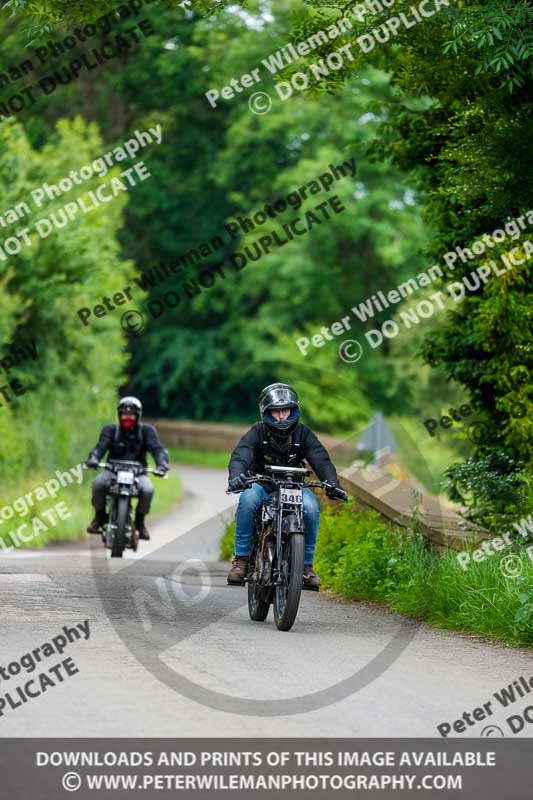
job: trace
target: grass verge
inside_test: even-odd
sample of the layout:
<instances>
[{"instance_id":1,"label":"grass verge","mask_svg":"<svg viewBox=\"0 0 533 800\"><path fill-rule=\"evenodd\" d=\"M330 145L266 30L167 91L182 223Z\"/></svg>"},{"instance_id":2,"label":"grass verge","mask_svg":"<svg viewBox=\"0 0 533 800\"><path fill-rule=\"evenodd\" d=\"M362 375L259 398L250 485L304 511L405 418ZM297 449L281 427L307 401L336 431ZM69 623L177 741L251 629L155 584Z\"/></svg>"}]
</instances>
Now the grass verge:
<instances>
[{"instance_id":1,"label":"grass verge","mask_svg":"<svg viewBox=\"0 0 533 800\"><path fill-rule=\"evenodd\" d=\"M228 561L232 559L233 553L235 529L235 520L227 524L226 522L225 531L220 543L221 553L221 560Z\"/></svg>"},{"instance_id":2,"label":"grass verge","mask_svg":"<svg viewBox=\"0 0 533 800\"><path fill-rule=\"evenodd\" d=\"M387 527L373 510L353 512L348 506L337 512L330 508L323 509L314 565L324 587L348 599L383 603L396 612L410 616L434 626L501 640L517 645L533 645L533 564L523 546L497 553L480 562L470 562L467 571L461 567L453 550L439 555L429 551L420 534ZM231 558L233 551L234 522L227 526L221 545L221 556L225 561ZM521 574L517 578L506 577L501 568L503 558L512 553L520 560L514 562L514 569Z\"/></svg>"},{"instance_id":3,"label":"grass verge","mask_svg":"<svg viewBox=\"0 0 533 800\"><path fill-rule=\"evenodd\" d=\"M0 554L11 547L32 548L40 548L53 541L77 540L85 536L85 529L92 518L93 511L90 501L92 481L97 473L91 470L83 470L81 483L73 483L61 488L53 498L43 492L37 492L38 496L44 496L42 500L33 500L32 504L18 502L13 517L7 520L0 518ZM162 480L154 476L150 476L155 488L155 494L150 516L162 513L169 510L181 499L182 491L180 479L176 472L170 471L168 479ZM4 495L1 502L1 507L9 506L20 497L30 492L35 493L38 487L42 487L53 478L53 474L33 475L31 479L13 486ZM11 539L10 532L16 532L25 522L26 526L21 533L28 540L23 542L17 534L15 540ZM55 507L61 502L69 515L63 520Z\"/></svg>"},{"instance_id":4,"label":"grass verge","mask_svg":"<svg viewBox=\"0 0 533 800\"><path fill-rule=\"evenodd\" d=\"M227 469L231 454L222 452L202 451L196 451L194 450L173 448L169 450L172 463L194 466L202 466L216 468Z\"/></svg>"}]
</instances>

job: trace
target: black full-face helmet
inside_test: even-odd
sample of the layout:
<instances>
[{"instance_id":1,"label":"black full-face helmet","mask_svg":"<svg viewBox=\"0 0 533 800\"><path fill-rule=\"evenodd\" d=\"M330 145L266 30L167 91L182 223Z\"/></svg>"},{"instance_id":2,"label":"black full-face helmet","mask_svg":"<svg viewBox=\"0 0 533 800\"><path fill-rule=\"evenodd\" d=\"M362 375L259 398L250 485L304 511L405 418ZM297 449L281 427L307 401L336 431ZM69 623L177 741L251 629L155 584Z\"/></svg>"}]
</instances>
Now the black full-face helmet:
<instances>
[{"instance_id":1,"label":"black full-face helmet","mask_svg":"<svg viewBox=\"0 0 533 800\"><path fill-rule=\"evenodd\" d=\"M118 404L117 409L119 420L122 414L135 414L137 418L137 422L139 422L142 416L142 403L138 398L131 396L122 397Z\"/></svg>"},{"instance_id":2,"label":"black full-face helmet","mask_svg":"<svg viewBox=\"0 0 533 800\"><path fill-rule=\"evenodd\" d=\"M275 383L268 386L263 389L260 396L259 407L263 421L276 436L284 438L288 436L297 426L299 419L299 401L297 393L288 385L283 383ZM290 409L290 414L288 418L284 420L275 420L271 413L272 409Z\"/></svg>"}]
</instances>

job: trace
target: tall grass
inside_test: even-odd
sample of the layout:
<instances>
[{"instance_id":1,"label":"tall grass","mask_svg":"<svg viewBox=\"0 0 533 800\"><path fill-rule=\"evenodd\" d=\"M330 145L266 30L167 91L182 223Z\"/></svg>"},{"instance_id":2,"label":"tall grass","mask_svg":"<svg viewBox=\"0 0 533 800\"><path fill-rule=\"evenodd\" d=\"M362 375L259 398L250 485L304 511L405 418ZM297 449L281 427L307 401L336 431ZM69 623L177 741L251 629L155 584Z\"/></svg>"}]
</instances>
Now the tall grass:
<instances>
[{"instance_id":1,"label":"tall grass","mask_svg":"<svg viewBox=\"0 0 533 800\"><path fill-rule=\"evenodd\" d=\"M418 533L387 527L373 510L355 512L346 506L339 513L330 508L323 509L315 559L315 568L322 581L322 587L349 599L384 603L396 612L408 615L435 626L502 640L516 645L533 645L533 564L523 547L506 550L487 557L483 562L471 561L465 571L461 566L453 550L438 554L428 551L425 541ZM221 557L227 561L233 552L234 522L227 526L221 545ZM517 558L512 567L521 574L515 578L505 576L501 561L512 552Z\"/></svg>"},{"instance_id":2,"label":"tall grass","mask_svg":"<svg viewBox=\"0 0 533 800\"><path fill-rule=\"evenodd\" d=\"M12 519L0 521L0 539L5 547L17 546L23 548L40 548L53 541L76 540L85 537L85 530L93 515L94 511L91 505L91 483L97 473L91 470L84 470L82 484L73 483L61 488L55 498L49 496L39 501L34 501L25 514L17 513ZM181 483L176 472L170 471L168 479L163 480L153 477L155 494L150 516L169 510L181 499L182 493ZM13 484L3 496L0 506L11 505L16 498L29 492L33 493L47 481L54 477L54 473L32 474L31 479ZM54 508L57 503L64 503L70 516L60 522L57 512L52 515L57 524L46 518L42 513ZM23 533L30 541L25 542L11 539L10 532L15 530L24 523L28 524ZM47 530L38 525L38 533L30 539L33 524L29 521L35 517L40 518Z\"/></svg>"},{"instance_id":3,"label":"tall grass","mask_svg":"<svg viewBox=\"0 0 533 800\"><path fill-rule=\"evenodd\" d=\"M233 555L234 550L235 520L230 523L227 523L225 527L225 532L220 543L221 553L221 560L227 561L231 559Z\"/></svg>"},{"instance_id":4,"label":"tall grass","mask_svg":"<svg viewBox=\"0 0 533 800\"><path fill-rule=\"evenodd\" d=\"M495 554L480 562L471 561L465 571L452 550L437 554L430 552L420 534L388 528L374 511L355 512L346 507L337 514L328 508L323 512L315 560L315 566L324 586L350 599L384 602L394 610L440 627L477 634L518 644L533 644L533 564L524 548L515 547ZM507 577L502 568L503 559L512 552L517 558L513 565L519 577Z\"/></svg>"},{"instance_id":5,"label":"tall grass","mask_svg":"<svg viewBox=\"0 0 533 800\"><path fill-rule=\"evenodd\" d=\"M230 457L230 453L211 451L202 451L180 448L171 448L169 452L172 462L178 464L216 468L227 470Z\"/></svg>"}]
</instances>

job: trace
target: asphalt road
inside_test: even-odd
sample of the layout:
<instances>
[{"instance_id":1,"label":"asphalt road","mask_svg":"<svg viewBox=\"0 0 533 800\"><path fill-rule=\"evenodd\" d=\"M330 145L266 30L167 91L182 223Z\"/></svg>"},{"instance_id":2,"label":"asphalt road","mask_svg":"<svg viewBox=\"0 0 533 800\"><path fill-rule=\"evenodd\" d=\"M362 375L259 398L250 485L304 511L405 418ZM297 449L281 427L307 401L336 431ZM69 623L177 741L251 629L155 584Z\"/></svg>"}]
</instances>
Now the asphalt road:
<instances>
[{"instance_id":1,"label":"asphalt road","mask_svg":"<svg viewBox=\"0 0 533 800\"><path fill-rule=\"evenodd\" d=\"M264 624L249 621L245 589L226 586L227 565L217 560L224 519L231 519L235 498L225 495L225 473L215 470L179 466L186 497L175 511L151 522L152 541L120 561L110 561L94 536L77 543L0 557L0 592L2 627L1 665L5 666L60 634L63 627L89 621L90 638L69 642L62 656L45 657L35 672L0 681L2 696L66 657L71 657L79 671L16 708L4 707L0 722L0 736L391 736L408 737L439 736L436 727L492 700L492 715L469 726L463 736L478 736L490 724L511 735L505 719L533 702L533 693L504 710L492 695L516 679L533 675L532 650L510 648L416 625L377 607L336 602L322 594L304 592L296 624L290 633L277 632L271 614ZM527 724L520 735L533 736L533 724Z\"/></svg>"}]
</instances>

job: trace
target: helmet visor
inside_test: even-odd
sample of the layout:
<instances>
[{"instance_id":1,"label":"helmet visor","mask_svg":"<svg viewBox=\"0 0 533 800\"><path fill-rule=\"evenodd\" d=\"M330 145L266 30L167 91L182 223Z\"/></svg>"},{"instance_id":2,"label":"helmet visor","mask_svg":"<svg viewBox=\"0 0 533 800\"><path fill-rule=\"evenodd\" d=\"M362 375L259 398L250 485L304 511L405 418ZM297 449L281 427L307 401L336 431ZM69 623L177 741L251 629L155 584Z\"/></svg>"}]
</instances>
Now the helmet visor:
<instances>
[{"instance_id":1,"label":"helmet visor","mask_svg":"<svg viewBox=\"0 0 533 800\"><path fill-rule=\"evenodd\" d=\"M276 388L270 390L263 400L262 405L262 410L264 411L275 408L298 408L299 405L297 395L292 389L283 387Z\"/></svg>"}]
</instances>

